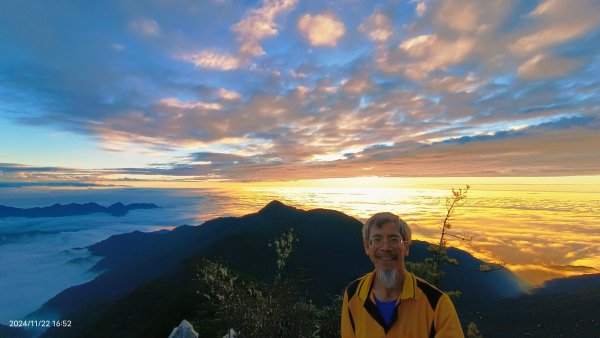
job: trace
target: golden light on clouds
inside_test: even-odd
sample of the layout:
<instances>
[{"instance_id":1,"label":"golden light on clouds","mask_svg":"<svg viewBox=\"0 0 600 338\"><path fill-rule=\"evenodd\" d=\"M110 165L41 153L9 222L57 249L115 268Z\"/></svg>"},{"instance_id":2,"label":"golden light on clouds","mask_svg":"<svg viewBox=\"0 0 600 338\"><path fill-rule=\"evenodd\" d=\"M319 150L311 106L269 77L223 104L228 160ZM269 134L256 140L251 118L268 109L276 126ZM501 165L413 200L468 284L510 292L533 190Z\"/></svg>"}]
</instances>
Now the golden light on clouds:
<instances>
[{"instance_id":1,"label":"golden light on clouds","mask_svg":"<svg viewBox=\"0 0 600 338\"><path fill-rule=\"evenodd\" d=\"M563 178L566 184L557 184L557 178L540 178L538 182L531 178L497 178L484 184L486 178L439 178L435 180L395 180L371 176L352 179L309 180L293 182L272 182L271 186L254 183L236 187L228 184L221 185L220 194L231 194L236 201L236 210L231 210L232 216L252 212L274 199L302 209L324 208L342 211L363 221L376 212L389 211L398 214L413 227L414 239L434 242L439 240L439 227L445 215L445 198L449 193L449 187L460 187L467 183L473 185L465 204L455 211L452 231L471 234L474 240L466 242L450 241L450 245L468 251L476 257L490 263L500 263L534 286L549 279L600 271L600 244L599 218L592 210L600 207L600 200L592 190L599 191L600 177L579 177ZM573 189L577 182L590 182L580 190Z\"/></svg>"}]
</instances>

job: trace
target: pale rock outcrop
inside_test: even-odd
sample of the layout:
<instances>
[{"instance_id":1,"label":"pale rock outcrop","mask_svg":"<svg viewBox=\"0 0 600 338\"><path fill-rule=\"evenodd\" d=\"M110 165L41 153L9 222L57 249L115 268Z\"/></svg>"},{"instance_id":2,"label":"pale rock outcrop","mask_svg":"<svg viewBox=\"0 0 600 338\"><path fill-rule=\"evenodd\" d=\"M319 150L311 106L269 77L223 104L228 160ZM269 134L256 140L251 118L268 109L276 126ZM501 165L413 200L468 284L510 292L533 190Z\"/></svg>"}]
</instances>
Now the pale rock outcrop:
<instances>
[{"instance_id":1,"label":"pale rock outcrop","mask_svg":"<svg viewBox=\"0 0 600 338\"><path fill-rule=\"evenodd\" d=\"M168 338L198 338L199 334L195 331L193 325L187 321L188 320L183 319L179 326L174 328L172 332ZM237 338L239 335L232 327L227 334L222 338Z\"/></svg>"},{"instance_id":2,"label":"pale rock outcrop","mask_svg":"<svg viewBox=\"0 0 600 338\"><path fill-rule=\"evenodd\" d=\"M199 334L195 331L191 323L190 324L187 320L183 319L179 326L173 329L172 333L170 334L169 338L198 338Z\"/></svg>"},{"instance_id":3,"label":"pale rock outcrop","mask_svg":"<svg viewBox=\"0 0 600 338\"><path fill-rule=\"evenodd\" d=\"M225 338L234 338L238 337L238 335L234 329L232 328L231 328L228 333L224 336L222 337Z\"/></svg>"}]
</instances>

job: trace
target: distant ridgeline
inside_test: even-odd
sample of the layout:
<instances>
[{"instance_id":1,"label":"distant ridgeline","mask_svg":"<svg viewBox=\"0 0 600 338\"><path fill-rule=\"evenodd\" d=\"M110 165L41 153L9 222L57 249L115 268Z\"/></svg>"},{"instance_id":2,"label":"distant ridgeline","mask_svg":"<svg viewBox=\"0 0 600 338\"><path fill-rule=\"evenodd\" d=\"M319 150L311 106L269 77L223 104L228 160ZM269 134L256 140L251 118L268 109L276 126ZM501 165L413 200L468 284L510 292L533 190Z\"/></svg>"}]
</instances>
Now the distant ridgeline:
<instances>
[{"instance_id":1,"label":"distant ridgeline","mask_svg":"<svg viewBox=\"0 0 600 338\"><path fill-rule=\"evenodd\" d=\"M122 216L128 213L129 211L139 209L149 209L160 208L157 205L149 203L134 203L126 205L119 202L106 207L100 205L96 203L91 202L83 204L73 203L62 205L64 204L55 204L51 206L44 207L24 208L18 208L0 205L0 218L5 217L58 217L84 215L95 213L106 213L115 216Z\"/></svg>"},{"instance_id":2,"label":"distant ridgeline","mask_svg":"<svg viewBox=\"0 0 600 338\"><path fill-rule=\"evenodd\" d=\"M185 318L191 319L211 305L206 303L200 304L196 281L197 276L196 263L203 259L218 261L245 278L272 283L276 272L276 256L273 248L268 245L292 227L297 240L285 268L286 277L302 280L304 292L317 304L331 303L331 295L340 295L348 283L372 270L372 265L364 252L361 235L362 222L335 210L316 209L304 211L273 201L258 212L240 217L227 217L210 220L199 226L182 225L170 231L164 230L149 233L135 232L113 236L87 248L95 255L103 257L92 270L102 273L91 282L67 288L26 318L33 319L67 318L73 325L68 328L50 328L41 337L168 337L172 329ZM465 329L467 323L473 320L486 322L484 336L493 338L498 320L491 316L497 306L510 299L525 297L522 281L505 268L482 272L478 268L484 263L463 251L451 249L448 256L459 259L460 265L445 265L444 290L460 290L462 294L456 305ZM413 241L408 259L417 261L430 256L425 242ZM207 336L205 328L194 326L201 336ZM572 329L576 325L558 320L565 328ZM519 330L508 322L504 322L508 330ZM509 315L509 310L494 313L499 316ZM538 318L537 324L547 325L542 318Z\"/></svg>"}]
</instances>

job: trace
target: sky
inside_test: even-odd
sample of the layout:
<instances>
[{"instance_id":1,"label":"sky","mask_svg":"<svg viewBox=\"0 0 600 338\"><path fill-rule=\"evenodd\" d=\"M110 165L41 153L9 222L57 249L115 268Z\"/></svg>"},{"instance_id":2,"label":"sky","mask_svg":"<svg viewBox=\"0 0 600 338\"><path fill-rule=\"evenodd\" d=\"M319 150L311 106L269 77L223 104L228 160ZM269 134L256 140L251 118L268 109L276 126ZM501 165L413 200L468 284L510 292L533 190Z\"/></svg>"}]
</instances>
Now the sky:
<instances>
[{"instance_id":1,"label":"sky","mask_svg":"<svg viewBox=\"0 0 600 338\"><path fill-rule=\"evenodd\" d=\"M254 182L363 177L596 177L600 176L600 2L583 0L423 1L419 0L361 1L352 0L326 1L272 0L254 1L214 0L196 1L23 1L0 1L0 186L65 186L191 184L211 182Z\"/></svg>"}]
</instances>

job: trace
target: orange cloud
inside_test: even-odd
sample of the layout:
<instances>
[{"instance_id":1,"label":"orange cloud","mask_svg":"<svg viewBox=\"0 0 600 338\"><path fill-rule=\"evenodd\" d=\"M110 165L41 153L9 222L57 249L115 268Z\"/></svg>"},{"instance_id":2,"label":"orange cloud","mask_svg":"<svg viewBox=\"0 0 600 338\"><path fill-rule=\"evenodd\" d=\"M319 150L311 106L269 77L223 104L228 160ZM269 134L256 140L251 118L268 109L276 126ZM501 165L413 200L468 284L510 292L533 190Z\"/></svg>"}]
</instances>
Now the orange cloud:
<instances>
[{"instance_id":1,"label":"orange cloud","mask_svg":"<svg viewBox=\"0 0 600 338\"><path fill-rule=\"evenodd\" d=\"M238 39L241 43L240 50L241 55L256 56L264 55L264 51L260 45L260 43L264 38L276 35L278 31L275 21L278 16L291 10L296 6L298 0L264 0L263 7L251 11L249 15L241 21L231 27L238 35Z\"/></svg>"},{"instance_id":2,"label":"orange cloud","mask_svg":"<svg viewBox=\"0 0 600 338\"><path fill-rule=\"evenodd\" d=\"M579 60L571 60L549 56L542 54L538 54L528 60L518 68L518 73L520 77L527 79L541 79L564 76L569 74L575 70L582 62Z\"/></svg>"},{"instance_id":3,"label":"orange cloud","mask_svg":"<svg viewBox=\"0 0 600 338\"><path fill-rule=\"evenodd\" d=\"M368 35L371 40L378 42L384 42L388 40L393 34L393 29L391 25L390 19L384 14L380 13L374 13L364 22L360 25L359 30L363 33Z\"/></svg>"},{"instance_id":4,"label":"orange cloud","mask_svg":"<svg viewBox=\"0 0 600 338\"><path fill-rule=\"evenodd\" d=\"M312 46L326 46L331 47L336 45L338 41L345 33L345 28L343 23L330 14L320 14L313 16L309 14L304 14L298 22L298 27L300 31Z\"/></svg>"}]
</instances>

